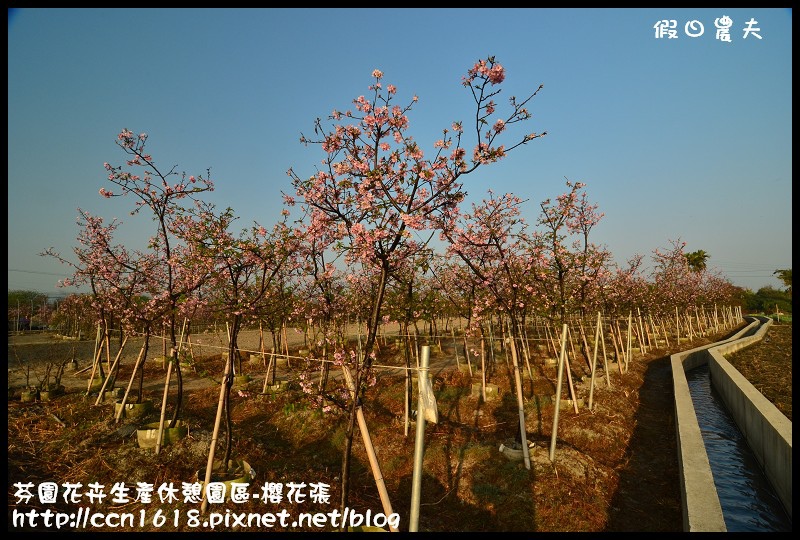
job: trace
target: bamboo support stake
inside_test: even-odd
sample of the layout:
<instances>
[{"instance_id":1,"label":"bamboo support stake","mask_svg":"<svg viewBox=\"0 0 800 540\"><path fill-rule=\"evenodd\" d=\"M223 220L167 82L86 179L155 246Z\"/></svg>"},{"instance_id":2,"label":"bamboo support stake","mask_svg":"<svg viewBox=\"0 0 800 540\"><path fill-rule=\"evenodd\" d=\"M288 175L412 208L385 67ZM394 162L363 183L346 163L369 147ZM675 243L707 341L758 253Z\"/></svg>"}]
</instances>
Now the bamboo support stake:
<instances>
[{"instance_id":1,"label":"bamboo support stake","mask_svg":"<svg viewBox=\"0 0 800 540\"><path fill-rule=\"evenodd\" d=\"M669 330L670 324L670 319L668 315L663 315L657 317L658 322L666 341L668 346L670 346L670 334Z\"/></svg>"},{"instance_id":2,"label":"bamboo support stake","mask_svg":"<svg viewBox=\"0 0 800 540\"><path fill-rule=\"evenodd\" d=\"M570 395L573 402L573 406L575 414L579 414L579 411L577 403L577 397L574 388L569 361L569 356L567 354L565 357L565 364ZM571 332L568 327L568 339L572 345ZM573 353L573 357L575 357L574 346L572 347ZM560 408L560 402L555 405Z\"/></svg>"},{"instance_id":3,"label":"bamboo support stake","mask_svg":"<svg viewBox=\"0 0 800 540\"><path fill-rule=\"evenodd\" d=\"M614 346L615 352L615 359L617 363L620 375L624 374L623 373L622 368L622 363L621 354L619 349L613 324L609 323L609 330L611 337L612 342Z\"/></svg>"},{"instance_id":4,"label":"bamboo support stake","mask_svg":"<svg viewBox=\"0 0 800 540\"><path fill-rule=\"evenodd\" d=\"M657 338L657 334L655 329L652 324L652 319L648 313L647 317L641 317L641 322L643 325L643 329L645 336L647 345L649 351L655 348L654 344Z\"/></svg>"},{"instance_id":5,"label":"bamboo support stake","mask_svg":"<svg viewBox=\"0 0 800 540\"><path fill-rule=\"evenodd\" d=\"M526 341L524 338L524 330L519 322L518 324L518 330L520 337L521 343L521 347L527 371L532 384L533 384L534 378L531 367L530 363L528 350ZM513 334L512 335L512 339L514 339ZM509 325L510 327L510 320Z\"/></svg>"},{"instance_id":6,"label":"bamboo support stake","mask_svg":"<svg viewBox=\"0 0 800 540\"><path fill-rule=\"evenodd\" d=\"M598 314L596 329L594 343L594 349L592 359L591 374L588 403L588 409L591 411L593 407L593 396L595 381L596 364L599 342L600 341L599 336L601 328L601 315L599 311ZM582 325L581 330L583 331ZM585 342L585 335L584 340Z\"/></svg>"},{"instance_id":7,"label":"bamboo support stake","mask_svg":"<svg viewBox=\"0 0 800 540\"><path fill-rule=\"evenodd\" d=\"M545 325L546 337L546 341L550 348L550 353L551 351L557 360L559 354L557 346L555 344L554 338L550 330L549 325Z\"/></svg>"},{"instance_id":8,"label":"bamboo support stake","mask_svg":"<svg viewBox=\"0 0 800 540\"><path fill-rule=\"evenodd\" d=\"M231 359L231 370L234 376L238 375L236 367L236 352L234 349ZM230 356L230 346L231 336L230 325L226 320L226 333L229 345L228 346L228 353Z\"/></svg>"},{"instance_id":9,"label":"bamboo support stake","mask_svg":"<svg viewBox=\"0 0 800 540\"><path fill-rule=\"evenodd\" d=\"M265 348L263 332L263 326L261 321L259 319L259 342L258 349L259 349L262 356L262 360L266 359L265 358L264 354Z\"/></svg>"},{"instance_id":10,"label":"bamboo support stake","mask_svg":"<svg viewBox=\"0 0 800 540\"><path fill-rule=\"evenodd\" d=\"M489 343L490 347L489 348L491 357L491 361L496 367L496 361L495 357L494 344L493 327L491 317L488 322L489 323L488 327L489 331Z\"/></svg>"},{"instance_id":11,"label":"bamboo support stake","mask_svg":"<svg viewBox=\"0 0 800 540\"><path fill-rule=\"evenodd\" d=\"M263 334L263 326L260 320L259 323L259 348L263 364L266 369L267 365L267 361L265 351L265 344Z\"/></svg>"},{"instance_id":12,"label":"bamboo support stake","mask_svg":"<svg viewBox=\"0 0 800 540\"><path fill-rule=\"evenodd\" d=\"M560 404L560 398L563 379L563 374L566 352L567 324L563 324L561 343L561 349L559 357L557 381L553 425L549 455L550 462L554 462L555 458L555 454ZM523 444L523 448L528 445Z\"/></svg>"},{"instance_id":13,"label":"bamboo support stake","mask_svg":"<svg viewBox=\"0 0 800 540\"><path fill-rule=\"evenodd\" d=\"M632 360L632 314L633 313L629 312L628 324L627 333L627 351L625 365L625 370L627 374L629 368L629 364Z\"/></svg>"},{"instance_id":14,"label":"bamboo support stake","mask_svg":"<svg viewBox=\"0 0 800 540\"><path fill-rule=\"evenodd\" d=\"M270 384L270 376L272 371L275 370L275 348L274 345L271 349L268 363L267 363L265 379L264 384L262 389L262 393L266 393L268 385ZM264 357L265 361L266 363L266 357Z\"/></svg>"},{"instance_id":15,"label":"bamboo support stake","mask_svg":"<svg viewBox=\"0 0 800 540\"><path fill-rule=\"evenodd\" d=\"M102 400L105 391L107 386L111 380L111 374L117 367L119 363L123 350L129 336L126 335L115 358L113 365L109 370L109 375L104 381L101 387L96 400L95 405L99 405Z\"/></svg>"},{"instance_id":16,"label":"bamboo support stake","mask_svg":"<svg viewBox=\"0 0 800 540\"><path fill-rule=\"evenodd\" d=\"M568 340L573 359L577 360L578 356L576 352L573 337L571 333L571 330L568 330Z\"/></svg>"},{"instance_id":17,"label":"bamboo support stake","mask_svg":"<svg viewBox=\"0 0 800 540\"><path fill-rule=\"evenodd\" d=\"M101 325L99 321L97 324L97 329L94 349L93 354L93 359L96 359L98 355L98 347L100 346L101 342Z\"/></svg>"},{"instance_id":18,"label":"bamboo support stake","mask_svg":"<svg viewBox=\"0 0 800 540\"><path fill-rule=\"evenodd\" d=\"M698 310L695 305L695 312L693 318L692 316L693 322L693 327L695 330L695 336L700 337L705 336L703 321L702 316L702 312Z\"/></svg>"},{"instance_id":19,"label":"bamboo support stake","mask_svg":"<svg viewBox=\"0 0 800 540\"><path fill-rule=\"evenodd\" d=\"M625 368L627 360L627 351L626 344L623 338L620 326L619 321L615 321L616 335L619 345L620 352L621 356L619 363L621 368L621 373L625 372Z\"/></svg>"},{"instance_id":20,"label":"bamboo support stake","mask_svg":"<svg viewBox=\"0 0 800 540\"><path fill-rule=\"evenodd\" d=\"M600 322L599 325L600 326L599 330L600 340L601 342L605 374L608 387L611 388L611 384L606 351L606 345L605 341L604 332L602 329L602 322ZM602 320L602 317L599 318Z\"/></svg>"},{"instance_id":21,"label":"bamboo support stake","mask_svg":"<svg viewBox=\"0 0 800 540\"><path fill-rule=\"evenodd\" d=\"M654 329L655 341L656 347L660 347L659 341L663 340L665 346L669 347L669 341L667 335L660 316L656 315L649 314L648 316L650 320L651 327Z\"/></svg>"},{"instance_id":22,"label":"bamboo support stake","mask_svg":"<svg viewBox=\"0 0 800 540\"><path fill-rule=\"evenodd\" d=\"M654 336L655 330L652 325L652 320L643 319L643 327L646 339L647 345L649 350L655 349L654 343L658 336Z\"/></svg>"},{"instance_id":23,"label":"bamboo support stake","mask_svg":"<svg viewBox=\"0 0 800 540\"><path fill-rule=\"evenodd\" d=\"M470 379L473 377L473 372L468 349L468 346L466 334L465 334L463 339L464 343L464 350L465 358L468 368Z\"/></svg>"},{"instance_id":24,"label":"bamboo support stake","mask_svg":"<svg viewBox=\"0 0 800 540\"><path fill-rule=\"evenodd\" d=\"M625 367L627 355L626 347L623 338L620 326L618 319L615 323L616 337L619 347L620 358L619 359L620 372L621 374L625 372Z\"/></svg>"},{"instance_id":25,"label":"bamboo support stake","mask_svg":"<svg viewBox=\"0 0 800 540\"><path fill-rule=\"evenodd\" d=\"M639 332L638 336L640 345L640 350L642 355L646 354L646 350L647 348L645 342L645 338L646 338L642 322L641 312L639 307L637 307L637 319Z\"/></svg>"},{"instance_id":26,"label":"bamboo support stake","mask_svg":"<svg viewBox=\"0 0 800 540\"><path fill-rule=\"evenodd\" d=\"M702 309L695 306L695 312L697 323L699 333L703 336L707 335L706 328L705 308L703 307Z\"/></svg>"},{"instance_id":27,"label":"bamboo support stake","mask_svg":"<svg viewBox=\"0 0 800 540\"><path fill-rule=\"evenodd\" d=\"M110 347L110 337L108 328L104 324L104 338L106 354L106 365L110 373L111 368Z\"/></svg>"},{"instance_id":28,"label":"bamboo support stake","mask_svg":"<svg viewBox=\"0 0 800 540\"><path fill-rule=\"evenodd\" d=\"M662 330L659 325L657 325L652 316L652 314L648 314L649 323L655 335L655 339L656 345L658 345L659 335L663 335L665 343L668 347L668 341L666 337L666 334L662 332Z\"/></svg>"},{"instance_id":29,"label":"bamboo support stake","mask_svg":"<svg viewBox=\"0 0 800 540\"><path fill-rule=\"evenodd\" d=\"M485 341L482 335L481 338L481 366L482 370L481 377L481 396L484 403L486 402L486 371L485 348Z\"/></svg>"},{"instance_id":30,"label":"bamboo support stake","mask_svg":"<svg viewBox=\"0 0 800 540\"><path fill-rule=\"evenodd\" d=\"M211 481L213 469L213 462L220 429L227 385L227 380L230 373L230 368L233 362L229 357L225 363L224 373L221 384L220 392L212 436L203 484L202 485L202 494L201 513L206 514L208 507L208 502L206 494L206 487ZM223 464L224 469L227 464Z\"/></svg>"},{"instance_id":31,"label":"bamboo support stake","mask_svg":"<svg viewBox=\"0 0 800 540\"><path fill-rule=\"evenodd\" d=\"M192 365L193 367L197 364L196 363L195 357L193 349L193 345L191 341L191 334L187 336L187 343L190 356ZM195 371L196 373L196 368Z\"/></svg>"},{"instance_id":32,"label":"bamboo support stake","mask_svg":"<svg viewBox=\"0 0 800 540\"><path fill-rule=\"evenodd\" d=\"M285 321L282 328L284 347L284 353L287 360L287 366L291 367L289 356L289 348L287 328Z\"/></svg>"},{"instance_id":33,"label":"bamboo support stake","mask_svg":"<svg viewBox=\"0 0 800 540\"><path fill-rule=\"evenodd\" d=\"M531 466L530 455L530 450L527 443L527 437L524 404L523 392L520 373L517 356L516 345L512 339L510 345L516 387L518 411L519 415L520 439L523 452L524 461L526 469L530 470Z\"/></svg>"},{"instance_id":34,"label":"bamboo support stake","mask_svg":"<svg viewBox=\"0 0 800 540\"><path fill-rule=\"evenodd\" d=\"M385 516L390 516L393 512L392 507L380 467L363 413L363 409L360 404L356 410L357 419L366 451L382 504ZM357 399L356 388L349 370L347 366L343 364L342 367L344 376L348 385L352 399ZM424 415L422 410L418 410L417 415L417 420L418 424L424 421ZM425 346L423 352L423 356L429 354L429 347ZM418 392L420 395L420 404L422 401L421 392L422 388L420 387ZM393 533L398 531L390 525L390 529Z\"/></svg>"},{"instance_id":35,"label":"bamboo support stake","mask_svg":"<svg viewBox=\"0 0 800 540\"><path fill-rule=\"evenodd\" d=\"M168 363L163 395L160 416L159 425L156 438L155 450L155 454L159 454L161 447L164 430L165 419L170 381L174 363L179 361L179 357L186 327L188 323L188 318L185 318L182 328L177 351L172 347L170 351L170 359Z\"/></svg>"},{"instance_id":36,"label":"bamboo support stake","mask_svg":"<svg viewBox=\"0 0 800 540\"><path fill-rule=\"evenodd\" d=\"M508 358L509 356L507 348L507 342L510 340L506 334L506 328L501 315L498 322L500 327L501 337L501 342L500 340L501 347L501 351L505 355L507 367L508 365Z\"/></svg>"},{"instance_id":37,"label":"bamboo support stake","mask_svg":"<svg viewBox=\"0 0 800 540\"><path fill-rule=\"evenodd\" d=\"M588 357L589 352L590 348L589 347L588 342L582 321L579 321L579 326L580 336L582 340L584 347L584 351L585 351L584 355L591 374L594 371L593 360Z\"/></svg>"},{"instance_id":38,"label":"bamboo support stake","mask_svg":"<svg viewBox=\"0 0 800 540\"><path fill-rule=\"evenodd\" d=\"M691 322L691 316L688 311L688 308L687 310L684 314L684 318L686 329L687 327L687 333L689 341L691 341L694 339L694 335L693 328Z\"/></svg>"},{"instance_id":39,"label":"bamboo support stake","mask_svg":"<svg viewBox=\"0 0 800 540\"><path fill-rule=\"evenodd\" d=\"M162 369L166 369L167 365L167 339L166 322L162 329Z\"/></svg>"},{"instance_id":40,"label":"bamboo support stake","mask_svg":"<svg viewBox=\"0 0 800 540\"><path fill-rule=\"evenodd\" d=\"M536 340L528 337L527 329L524 324L522 326L523 342L525 346L525 350L527 355L530 360L533 360L534 355L531 350L530 342Z\"/></svg>"},{"instance_id":41,"label":"bamboo support stake","mask_svg":"<svg viewBox=\"0 0 800 540\"><path fill-rule=\"evenodd\" d=\"M457 367L460 367L460 363L457 348L457 343L455 335L455 330L453 327L451 330L453 342L454 344L454 350L456 361ZM465 350L465 355L466 353L466 348Z\"/></svg>"},{"instance_id":42,"label":"bamboo support stake","mask_svg":"<svg viewBox=\"0 0 800 540\"><path fill-rule=\"evenodd\" d=\"M121 401L120 407L115 416L115 423L119 423L124 411L125 405L127 402L128 397L133 384L134 379L141 365L144 361L145 344L143 344L136 361L134 367L133 371L125 392Z\"/></svg>"},{"instance_id":43,"label":"bamboo support stake","mask_svg":"<svg viewBox=\"0 0 800 540\"><path fill-rule=\"evenodd\" d=\"M632 321L633 325L633 334L639 344L640 356L646 353L646 341L642 333L641 329L635 320Z\"/></svg>"},{"instance_id":44,"label":"bamboo support stake","mask_svg":"<svg viewBox=\"0 0 800 540\"><path fill-rule=\"evenodd\" d=\"M104 346L101 340L99 346L95 353L95 357L93 361L91 374L88 380L87 389L87 396L91 390L91 387L98 369L99 368L100 372L100 376L102 380L103 377L101 359L103 347Z\"/></svg>"},{"instance_id":45,"label":"bamboo support stake","mask_svg":"<svg viewBox=\"0 0 800 540\"><path fill-rule=\"evenodd\" d=\"M418 334L416 328L414 330L413 338L415 358L417 368L419 368L420 364L420 354L418 342Z\"/></svg>"}]
</instances>

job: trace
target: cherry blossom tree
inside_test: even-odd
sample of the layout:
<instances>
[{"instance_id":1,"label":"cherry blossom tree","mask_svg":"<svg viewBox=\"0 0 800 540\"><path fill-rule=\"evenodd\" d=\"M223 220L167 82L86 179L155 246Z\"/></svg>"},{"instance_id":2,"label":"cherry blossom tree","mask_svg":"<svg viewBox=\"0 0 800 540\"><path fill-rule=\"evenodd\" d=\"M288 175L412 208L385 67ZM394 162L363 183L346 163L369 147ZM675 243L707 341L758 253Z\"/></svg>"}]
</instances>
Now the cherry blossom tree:
<instances>
[{"instance_id":1,"label":"cherry blossom tree","mask_svg":"<svg viewBox=\"0 0 800 540\"><path fill-rule=\"evenodd\" d=\"M107 283L115 283L118 290L126 289L130 294L129 299L139 298L139 291L146 292L148 309L143 311L140 305L127 304L126 308L141 313L148 313L147 320L150 324L160 317L165 318L178 384L176 404L170 426L174 426L180 413L182 398L182 378L177 357L177 321L190 300L193 292L198 290L208 275L204 268L204 261L196 257L192 246L182 245L175 229L176 219L185 214L184 199L197 202L201 193L214 190L208 173L206 177L190 175L178 171L176 166L166 169L159 167L146 149L147 135L143 133L137 136L127 128L118 133L116 143L128 157L125 165L115 166L105 162L108 181L117 186L118 192L100 188L99 193L104 197L130 196L135 199L131 215L137 214L144 209L148 210L156 224L155 234L150 239L147 253L130 254L120 246L111 249L110 238L120 223L113 223L105 228L87 213L82 213L87 222L83 234L87 237L78 241L85 247L79 248L76 279L88 279L90 284L98 275ZM49 251L44 254L60 257L56 252Z\"/></svg>"},{"instance_id":2,"label":"cherry blossom tree","mask_svg":"<svg viewBox=\"0 0 800 540\"><path fill-rule=\"evenodd\" d=\"M602 311L610 313L627 313L634 310L639 306L647 305L650 297L650 286L643 272L643 255L636 254L626 261L626 266L615 265L601 276L598 282L600 301Z\"/></svg>"},{"instance_id":3,"label":"cherry blossom tree","mask_svg":"<svg viewBox=\"0 0 800 540\"><path fill-rule=\"evenodd\" d=\"M655 248L652 253L653 267L651 280L654 294L650 300L650 304L663 313L668 313L678 307L681 311L697 304L702 278L702 273L693 271L689 265L684 250L686 242L679 239L669 241L671 245L667 248Z\"/></svg>"},{"instance_id":4,"label":"cherry blossom tree","mask_svg":"<svg viewBox=\"0 0 800 540\"><path fill-rule=\"evenodd\" d=\"M285 222L287 215L270 231L256 222L250 229L234 233L231 228L236 219L232 207L218 213L211 203L198 203L195 210L176 216L172 227L182 240L194 249L192 259L206 264L203 273L208 276L206 285L216 291L218 306L226 320L228 335L228 351L225 370L223 405L225 413L226 440L224 457L221 462L226 464L230 461L232 434L230 396L234 374L241 370L241 355L238 344L238 337L244 323L249 320L255 320L264 305L274 300L271 296L273 280L280 275L294 250L295 238Z\"/></svg>"},{"instance_id":5,"label":"cherry blossom tree","mask_svg":"<svg viewBox=\"0 0 800 540\"><path fill-rule=\"evenodd\" d=\"M509 98L509 112L501 116L494 100L505 77L505 68L492 57L477 61L461 82L472 94L476 105L474 125L470 128L476 139L470 151L463 145L469 133L461 122L455 122L434 145L433 156L427 159L419 144L408 134L409 124L408 114L418 100L416 96L405 106L395 105L397 87L383 84L383 73L377 69L372 72L375 81L369 88L369 97L361 96L354 100L355 110L334 110L327 119L335 124L327 129L319 118L314 124L314 137L301 136L302 144L319 144L326 155L318 172L306 179L289 170L296 196L308 210L313 229L326 230L330 248L345 254L345 264L360 262L375 269L378 280L369 320L363 362L356 364L356 399L352 400L346 447L343 452L342 507L346 506L348 497L349 465L356 409L362 393L362 385L370 369L387 283L401 260L412 257L426 247L426 241L414 235L439 227L452 218L465 194L459 179L484 165L498 161L512 151L545 134L528 133L508 146L500 143L508 126L532 118L526 106L542 87L523 100ZM287 203L294 204L295 198L286 196Z\"/></svg>"},{"instance_id":6,"label":"cherry blossom tree","mask_svg":"<svg viewBox=\"0 0 800 540\"><path fill-rule=\"evenodd\" d=\"M471 271L473 284L480 294L476 294L471 309L470 322L479 328L483 320L499 310L511 319L512 332L516 332L525 308L530 285L525 289L526 276L532 272L541 271L537 266L541 262L532 257L524 257L523 253L529 250L530 243L525 231L527 225L521 215L520 207L524 202L518 197L509 193L497 197L489 189L489 197L478 204L473 204L471 213L464 213L452 227L443 231L443 235L450 243L447 251L449 255L458 257Z\"/></svg>"},{"instance_id":7,"label":"cherry blossom tree","mask_svg":"<svg viewBox=\"0 0 800 540\"><path fill-rule=\"evenodd\" d=\"M590 203L584 189L586 183L567 181L568 192L558 196L553 204L549 198L539 204L542 211L536 223L542 228L534 233L532 242L534 246L532 257L545 260L547 272L537 274L538 291L545 299L552 315L559 322L563 322L569 312L585 313L589 296L597 296L595 285L603 274L610 259L610 253L605 249L589 241L590 232L604 215L597 212L597 206Z\"/></svg>"},{"instance_id":8,"label":"cherry blossom tree","mask_svg":"<svg viewBox=\"0 0 800 540\"><path fill-rule=\"evenodd\" d=\"M102 338L107 344L115 318L119 321L120 347L123 341L123 334L141 329L145 334L144 353L148 350L150 337L155 321L161 319L160 311L148 303L147 277L156 265L152 256L129 251L124 246L114 243L114 235L121 222L114 220L106 226L102 218L79 209L77 245L73 249L74 259L67 258L51 248L42 253L43 256L52 256L73 269L73 276L59 282L59 286L88 286L92 292L87 296L98 323L102 328ZM137 402L142 399L143 367L140 372ZM102 366L99 373L103 377Z\"/></svg>"}]
</instances>

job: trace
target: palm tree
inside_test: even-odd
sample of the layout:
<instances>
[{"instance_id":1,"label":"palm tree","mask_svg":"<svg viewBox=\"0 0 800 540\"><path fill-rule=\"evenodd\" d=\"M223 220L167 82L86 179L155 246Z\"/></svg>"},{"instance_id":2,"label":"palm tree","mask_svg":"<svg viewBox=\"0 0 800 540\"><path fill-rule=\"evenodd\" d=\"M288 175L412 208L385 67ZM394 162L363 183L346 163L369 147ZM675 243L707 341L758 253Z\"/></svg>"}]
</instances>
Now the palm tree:
<instances>
[{"instance_id":1,"label":"palm tree","mask_svg":"<svg viewBox=\"0 0 800 540\"><path fill-rule=\"evenodd\" d=\"M711 256L703 250L699 250L692 252L685 255L688 267L694 272L700 272L706 269L707 264L706 263L707 259Z\"/></svg>"}]
</instances>

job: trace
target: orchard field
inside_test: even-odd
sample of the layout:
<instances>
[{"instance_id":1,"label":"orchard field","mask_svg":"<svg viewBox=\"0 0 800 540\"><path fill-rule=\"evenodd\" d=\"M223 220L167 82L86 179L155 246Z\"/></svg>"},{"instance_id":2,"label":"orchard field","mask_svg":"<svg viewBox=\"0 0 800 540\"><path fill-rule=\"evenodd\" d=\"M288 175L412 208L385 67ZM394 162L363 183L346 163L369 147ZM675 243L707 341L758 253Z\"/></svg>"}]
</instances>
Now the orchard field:
<instances>
[{"instance_id":1,"label":"orchard field","mask_svg":"<svg viewBox=\"0 0 800 540\"><path fill-rule=\"evenodd\" d=\"M236 211L213 204L211 169L195 175L150 152L149 135L122 128L115 139L123 159L104 163L100 196L127 204L133 224L79 210L77 241L69 253L46 247L41 254L64 263L71 277L60 284L82 290L57 302L9 302L9 529L138 530L331 530L368 525L410 531L679 531L681 524L668 354L718 340L743 325L743 290L706 264L710 254L676 239L619 264L607 246L594 243L593 230L603 217L581 181L565 180L566 190L538 203L532 220L526 200L490 189L480 202L464 188L468 176L519 153L548 133L523 129L542 86L501 100L506 70L492 55L468 68L461 84L475 103L466 120L452 122L426 152L409 131L416 95L404 104L377 68L364 96L318 120L300 142L323 152L312 176L291 168L280 214L240 228ZM217 488L232 480L251 488L216 503ZM127 226L149 238L145 246L120 244ZM19 336L22 319L49 332ZM419 374L428 358L430 387ZM418 420L418 385L425 404Z\"/></svg>"},{"instance_id":2,"label":"orchard field","mask_svg":"<svg viewBox=\"0 0 800 540\"><path fill-rule=\"evenodd\" d=\"M610 388L604 383L606 374L600 361L593 397L594 409L588 411L588 386L580 380L590 375L588 365L574 361L572 376L581 407L562 407L554 462L549 455L553 423L556 368L546 361L550 354L532 354L533 381L522 368L526 433L534 446L530 449L531 469L501 453L500 444L512 445L519 426L513 380L502 349L489 379L499 387L497 399L482 400L471 387L482 378L476 364L470 377L460 347L453 347L453 340L442 340L431 355L431 378L439 415L438 422L426 424L418 531L644 531L681 531L681 516L668 355L672 350L659 348L634 356L623 375L617 365L609 365ZM116 483L194 483L207 458L221 383L213 375L224 363L220 354L210 354L219 338L205 333L192 339L196 355L185 368L186 407L182 416L189 435L156 451L137 446L137 427L160 419L156 409L144 418L115 422L113 401L95 405L96 393L86 394L88 372L66 372L61 380L67 391L49 401L21 402L18 388L9 399L9 531L14 510L38 506L17 504L15 482L97 483L109 488ZM331 503L268 504L262 501L212 506L210 512L264 513L286 508L291 514L329 512L337 508L341 454L346 434L347 414L325 414L311 405L297 382L302 370L302 339L298 334L291 348L292 365L277 366L277 379L290 382L284 392L263 393L265 368L246 354L243 369L253 380L235 388L230 398L234 455L243 457L255 471L250 492L266 483L329 483ZM377 383L367 391L365 417L392 509L399 515L399 530L407 530L411 502L416 421L405 432L403 371L381 367ZM776 377L791 377L791 324L773 325L767 341L738 352L729 359L791 419L791 385ZM81 358L77 371L89 364L95 343L90 340L71 342L46 333L9 336L9 381L21 382L22 366L32 366L41 378L48 363ZM178 503L66 504L61 501L51 506L52 511L75 512L78 506L90 507L97 513L144 512L150 523L122 529L104 525L87 530L192 530L187 513L200 505ZM354 445L352 510L381 512L382 504L361 437ZM156 355L146 362L145 398L160 401L165 371ZM380 366L403 366L390 333L379 355ZM179 526L151 523L159 510L170 516L181 514ZM728 335L729 331L696 338L682 348L694 347ZM129 377L136 351L126 355L118 384ZM244 331L242 348L258 346L258 331ZM292 527L229 527L218 525L223 530L288 530ZM307 530L336 530L331 526Z\"/></svg>"}]
</instances>

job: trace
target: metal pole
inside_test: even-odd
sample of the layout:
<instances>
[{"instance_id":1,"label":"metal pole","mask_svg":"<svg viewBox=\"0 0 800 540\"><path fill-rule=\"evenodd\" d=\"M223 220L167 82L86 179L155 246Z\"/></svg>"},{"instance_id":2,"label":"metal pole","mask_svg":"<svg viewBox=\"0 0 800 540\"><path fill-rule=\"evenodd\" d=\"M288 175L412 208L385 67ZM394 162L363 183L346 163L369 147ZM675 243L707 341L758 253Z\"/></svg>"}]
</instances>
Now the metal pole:
<instances>
[{"instance_id":1,"label":"metal pole","mask_svg":"<svg viewBox=\"0 0 800 540\"><path fill-rule=\"evenodd\" d=\"M418 532L418 527L419 513L424 445L425 419L423 397L423 388L422 377L428 378L430 348L427 344L422 347L419 371L418 386L418 401L414 461L412 479L412 494L409 524L409 532Z\"/></svg>"}]
</instances>

